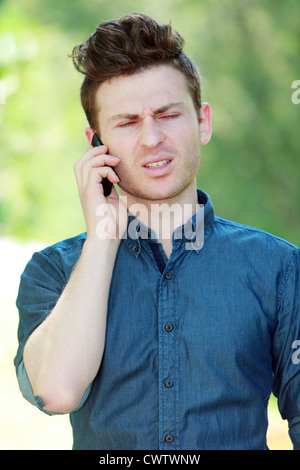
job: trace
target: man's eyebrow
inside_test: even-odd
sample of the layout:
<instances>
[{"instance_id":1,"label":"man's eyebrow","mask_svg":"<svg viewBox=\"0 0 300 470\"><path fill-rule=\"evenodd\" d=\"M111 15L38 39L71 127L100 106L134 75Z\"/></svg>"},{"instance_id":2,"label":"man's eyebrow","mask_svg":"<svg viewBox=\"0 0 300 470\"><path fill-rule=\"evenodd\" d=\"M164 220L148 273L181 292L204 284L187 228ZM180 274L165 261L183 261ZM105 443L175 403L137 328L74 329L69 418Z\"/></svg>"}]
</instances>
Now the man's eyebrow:
<instances>
[{"instance_id":1,"label":"man's eyebrow","mask_svg":"<svg viewBox=\"0 0 300 470\"><path fill-rule=\"evenodd\" d=\"M153 115L161 114L175 107L183 107L184 103L182 102L178 102L174 103L171 103L164 106L154 111Z\"/></svg>"},{"instance_id":2,"label":"man's eyebrow","mask_svg":"<svg viewBox=\"0 0 300 470\"><path fill-rule=\"evenodd\" d=\"M121 114L114 115L108 119L109 122L116 121L122 119L134 120L139 118L140 116L137 114L123 113L119 113ZM183 107L184 103L182 102L177 102L175 103L171 103L161 107L154 111L153 114L155 116L163 113L175 107Z\"/></svg>"}]
</instances>

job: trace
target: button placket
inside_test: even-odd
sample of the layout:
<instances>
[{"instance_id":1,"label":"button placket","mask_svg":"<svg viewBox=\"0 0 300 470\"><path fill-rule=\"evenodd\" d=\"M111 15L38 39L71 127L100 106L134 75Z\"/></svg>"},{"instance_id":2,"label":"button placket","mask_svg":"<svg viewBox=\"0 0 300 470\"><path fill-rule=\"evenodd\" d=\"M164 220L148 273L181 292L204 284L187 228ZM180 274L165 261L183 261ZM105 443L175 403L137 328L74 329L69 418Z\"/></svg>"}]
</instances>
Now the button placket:
<instances>
[{"instance_id":1,"label":"button placket","mask_svg":"<svg viewBox=\"0 0 300 470\"><path fill-rule=\"evenodd\" d=\"M173 270L170 269L164 273L161 279L160 298L160 331L160 404L160 449L176 450L176 445L178 405L179 400L178 395L177 372L176 365L178 361L176 344L177 338L175 326L177 320L176 289L176 276Z\"/></svg>"}]
</instances>

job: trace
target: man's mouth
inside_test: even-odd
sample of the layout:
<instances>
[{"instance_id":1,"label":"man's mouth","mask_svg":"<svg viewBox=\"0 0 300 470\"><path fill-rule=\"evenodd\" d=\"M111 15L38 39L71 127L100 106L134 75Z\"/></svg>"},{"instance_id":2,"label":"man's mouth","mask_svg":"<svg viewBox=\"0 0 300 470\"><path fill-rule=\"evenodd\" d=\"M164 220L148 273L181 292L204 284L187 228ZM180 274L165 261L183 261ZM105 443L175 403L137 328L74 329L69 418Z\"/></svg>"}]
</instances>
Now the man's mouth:
<instances>
[{"instance_id":1,"label":"man's mouth","mask_svg":"<svg viewBox=\"0 0 300 470\"><path fill-rule=\"evenodd\" d=\"M145 165L145 167L150 168L162 167L163 166L168 164L169 162L170 164L170 160L164 160L157 162L153 162Z\"/></svg>"}]
</instances>

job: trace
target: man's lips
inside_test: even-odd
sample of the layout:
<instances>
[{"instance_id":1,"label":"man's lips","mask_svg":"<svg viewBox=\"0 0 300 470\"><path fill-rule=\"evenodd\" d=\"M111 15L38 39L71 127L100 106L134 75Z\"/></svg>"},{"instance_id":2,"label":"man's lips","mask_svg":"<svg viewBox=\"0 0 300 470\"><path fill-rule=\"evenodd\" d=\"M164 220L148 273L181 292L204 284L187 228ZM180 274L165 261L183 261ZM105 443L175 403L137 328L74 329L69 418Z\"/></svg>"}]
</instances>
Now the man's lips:
<instances>
[{"instance_id":1,"label":"man's lips","mask_svg":"<svg viewBox=\"0 0 300 470\"><path fill-rule=\"evenodd\" d=\"M169 161L171 160L162 160L158 162L153 162L146 165L144 165L148 168L156 168L161 167L171 162Z\"/></svg>"},{"instance_id":2,"label":"man's lips","mask_svg":"<svg viewBox=\"0 0 300 470\"><path fill-rule=\"evenodd\" d=\"M173 159L172 158L168 158L164 156L156 159L150 159L145 163L143 165L144 170L146 170L149 175L156 176L164 175L164 174L168 173L169 169L171 168Z\"/></svg>"},{"instance_id":3,"label":"man's lips","mask_svg":"<svg viewBox=\"0 0 300 470\"><path fill-rule=\"evenodd\" d=\"M144 162L142 166L148 168L158 168L163 166L166 165L172 161L172 158L164 155L162 156L149 158L148 160Z\"/></svg>"}]
</instances>

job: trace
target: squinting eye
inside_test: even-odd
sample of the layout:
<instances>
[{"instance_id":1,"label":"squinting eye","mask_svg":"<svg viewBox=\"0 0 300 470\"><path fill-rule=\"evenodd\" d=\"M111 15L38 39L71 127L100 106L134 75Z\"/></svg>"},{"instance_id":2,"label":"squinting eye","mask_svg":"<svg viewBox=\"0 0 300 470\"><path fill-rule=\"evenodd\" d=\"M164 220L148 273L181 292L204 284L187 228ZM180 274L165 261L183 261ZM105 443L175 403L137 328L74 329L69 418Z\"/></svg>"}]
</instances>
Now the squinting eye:
<instances>
[{"instance_id":1,"label":"squinting eye","mask_svg":"<svg viewBox=\"0 0 300 470\"><path fill-rule=\"evenodd\" d=\"M181 115L178 113L174 113L170 114L164 115L159 118L163 119L173 119L178 117Z\"/></svg>"},{"instance_id":2,"label":"squinting eye","mask_svg":"<svg viewBox=\"0 0 300 470\"><path fill-rule=\"evenodd\" d=\"M130 122L121 123L117 126L123 128L128 127L132 125L136 124L136 121L128 121Z\"/></svg>"}]
</instances>

